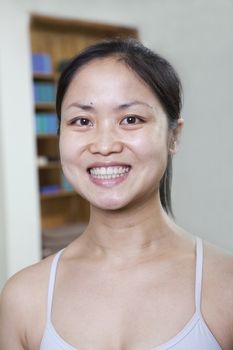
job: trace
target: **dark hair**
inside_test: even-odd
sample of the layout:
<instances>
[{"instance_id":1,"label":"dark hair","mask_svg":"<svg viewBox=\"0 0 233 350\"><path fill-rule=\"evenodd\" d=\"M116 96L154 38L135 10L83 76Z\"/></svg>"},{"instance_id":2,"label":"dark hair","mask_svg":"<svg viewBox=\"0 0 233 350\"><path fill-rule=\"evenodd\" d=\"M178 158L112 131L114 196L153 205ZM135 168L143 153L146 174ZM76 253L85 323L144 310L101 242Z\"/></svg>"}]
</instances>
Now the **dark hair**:
<instances>
[{"instance_id":1,"label":"dark hair","mask_svg":"<svg viewBox=\"0 0 233 350\"><path fill-rule=\"evenodd\" d=\"M167 116L169 129L175 128L180 115L181 105L182 107L181 96L182 89L180 80L176 72L169 62L143 45L138 41L134 39L112 39L102 41L86 48L69 63L61 75L58 83L56 104L56 108L59 124L58 133L60 132L61 112L62 103L66 92L76 72L83 66L94 59L101 58L105 58L109 56L115 56L129 66L132 70L138 74L152 90L159 100ZM172 156L168 153L167 167L160 183L160 197L161 203L165 211L174 217L172 209L171 198L172 168Z\"/></svg>"}]
</instances>

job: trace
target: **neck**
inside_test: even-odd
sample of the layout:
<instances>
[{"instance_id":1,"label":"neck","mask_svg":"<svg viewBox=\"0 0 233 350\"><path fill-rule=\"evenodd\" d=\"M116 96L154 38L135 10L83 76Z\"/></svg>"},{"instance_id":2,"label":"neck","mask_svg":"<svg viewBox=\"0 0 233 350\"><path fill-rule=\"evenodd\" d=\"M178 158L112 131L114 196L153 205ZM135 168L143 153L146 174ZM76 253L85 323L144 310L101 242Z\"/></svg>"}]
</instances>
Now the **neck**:
<instances>
[{"instance_id":1,"label":"neck","mask_svg":"<svg viewBox=\"0 0 233 350\"><path fill-rule=\"evenodd\" d=\"M134 261L148 258L156 252L162 254L163 249L167 244L168 239L174 231L176 226L164 211L160 202L159 196L154 196L145 202L131 208L118 210L102 210L95 207L91 207L90 221L86 232L84 235L88 240L88 244L93 254L101 255L117 263L129 261Z\"/></svg>"}]
</instances>

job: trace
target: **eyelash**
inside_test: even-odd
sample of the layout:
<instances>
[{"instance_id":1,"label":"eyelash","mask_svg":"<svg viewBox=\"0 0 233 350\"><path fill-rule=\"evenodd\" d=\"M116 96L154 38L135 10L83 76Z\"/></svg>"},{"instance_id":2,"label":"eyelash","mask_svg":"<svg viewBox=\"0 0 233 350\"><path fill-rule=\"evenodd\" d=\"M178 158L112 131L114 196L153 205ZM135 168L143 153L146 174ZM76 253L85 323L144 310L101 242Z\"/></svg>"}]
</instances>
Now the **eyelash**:
<instances>
[{"instance_id":1,"label":"eyelash","mask_svg":"<svg viewBox=\"0 0 233 350\"><path fill-rule=\"evenodd\" d=\"M83 125L78 125L78 122L85 121L89 122L91 121L87 118L83 117L76 117L78 118L73 118L75 119L71 120L69 124L72 125L85 126L89 126L85 124Z\"/></svg>"},{"instance_id":2,"label":"eyelash","mask_svg":"<svg viewBox=\"0 0 233 350\"><path fill-rule=\"evenodd\" d=\"M129 123L125 124L121 122L120 124L127 125L135 125L141 123L145 122L144 121L144 120L136 115L128 115L124 117L122 121L123 121L129 118L136 118L134 119L140 122L134 123Z\"/></svg>"},{"instance_id":3,"label":"eyelash","mask_svg":"<svg viewBox=\"0 0 233 350\"><path fill-rule=\"evenodd\" d=\"M131 114L133 115L128 115L123 118L120 123L120 125L138 125L136 124L144 123L144 121L141 117ZM87 118L83 117L77 117L70 121L69 125L75 125L75 124L81 127L86 127L90 125L85 124L81 125L77 123L83 121L90 122L92 122ZM125 123L123 122L129 118L134 118L135 121L138 121L134 123ZM93 122L92 125L90 126L93 126Z\"/></svg>"}]
</instances>

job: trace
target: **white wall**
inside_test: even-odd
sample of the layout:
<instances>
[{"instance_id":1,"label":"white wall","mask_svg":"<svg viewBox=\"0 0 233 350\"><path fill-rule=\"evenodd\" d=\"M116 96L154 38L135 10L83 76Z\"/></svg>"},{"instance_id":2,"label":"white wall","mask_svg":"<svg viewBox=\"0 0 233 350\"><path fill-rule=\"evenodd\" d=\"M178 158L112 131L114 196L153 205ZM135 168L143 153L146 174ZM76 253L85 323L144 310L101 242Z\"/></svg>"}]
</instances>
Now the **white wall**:
<instances>
[{"instance_id":1,"label":"white wall","mask_svg":"<svg viewBox=\"0 0 233 350\"><path fill-rule=\"evenodd\" d=\"M2 152L3 146L2 137L2 116L1 103L0 106L0 199L0 251L0 286L2 285L5 280L7 275L6 270L6 256L5 251L6 253L5 231L5 214L4 209L5 195L3 177L3 171L2 173L3 165L3 156ZM1 95L1 83L0 85L0 97ZM1 71L0 73L0 84L1 82ZM1 60L1 55L0 58Z\"/></svg>"},{"instance_id":2,"label":"white wall","mask_svg":"<svg viewBox=\"0 0 233 350\"><path fill-rule=\"evenodd\" d=\"M12 5L10 1L1 5L0 31L1 35L0 50L0 113L1 121L0 137L1 141L0 162L1 167L0 188L3 192L0 197L3 220L0 229L0 243L5 256L1 274L9 276L23 267L34 262L40 258L40 244L38 198L35 159L35 140L33 130L33 112L29 47L28 28L28 14Z\"/></svg>"},{"instance_id":3,"label":"white wall","mask_svg":"<svg viewBox=\"0 0 233 350\"><path fill-rule=\"evenodd\" d=\"M0 161L4 170L0 185L0 191L4 182L5 196L0 198L1 205L4 209L5 230L4 235L7 247L7 275L39 258L38 246L39 238L38 207L38 196L36 190L35 153L33 136L30 67L30 52L28 34L28 20L31 12L50 15L83 19L135 26L139 28L141 40L147 45L165 56L174 64L181 76L184 88L184 103L183 114L186 123L180 153L176 158L174 170L174 205L177 221L187 229L221 246L233 250L233 217L231 212L233 191L233 164L232 159L233 143L232 132L233 128L232 107L233 77L233 47L232 43L233 21L233 2L229 0L147 0L142 4L141 0L101 0L97 1L85 0L43 0L39 1L21 0L5 0L5 11L0 11L0 24L5 26L4 31L7 35L2 35L0 45L1 54L0 65L0 96L2 107L0 111L2 119L2 135ZM25 178L26 188L18 186Z\"/></svg>"}]
</instances>

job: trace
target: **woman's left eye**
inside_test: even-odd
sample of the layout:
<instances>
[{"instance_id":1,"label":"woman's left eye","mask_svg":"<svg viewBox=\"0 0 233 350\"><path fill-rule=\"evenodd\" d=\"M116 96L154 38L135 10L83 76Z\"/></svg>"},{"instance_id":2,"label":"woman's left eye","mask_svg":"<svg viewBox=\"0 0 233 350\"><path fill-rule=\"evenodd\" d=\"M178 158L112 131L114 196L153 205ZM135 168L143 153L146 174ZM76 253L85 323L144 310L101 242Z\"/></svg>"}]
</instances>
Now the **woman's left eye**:
<instances>
[{"instance_id":1,"label":"woman's left eye","mask_svg":"<svg viewBox=\"0 0 233 350\"><path fill-rule=\"evenodd\" d=\"M143 122L144 121L140 118L134 115L128 115L130 116L126 116L125 119L124 117L120 124L127 125L133 125L138 124Z\"/></svg>"}]
</instances>

